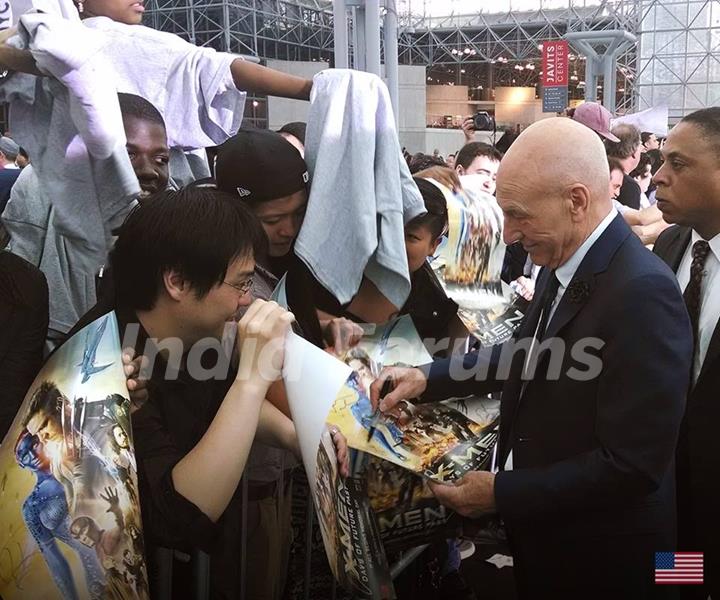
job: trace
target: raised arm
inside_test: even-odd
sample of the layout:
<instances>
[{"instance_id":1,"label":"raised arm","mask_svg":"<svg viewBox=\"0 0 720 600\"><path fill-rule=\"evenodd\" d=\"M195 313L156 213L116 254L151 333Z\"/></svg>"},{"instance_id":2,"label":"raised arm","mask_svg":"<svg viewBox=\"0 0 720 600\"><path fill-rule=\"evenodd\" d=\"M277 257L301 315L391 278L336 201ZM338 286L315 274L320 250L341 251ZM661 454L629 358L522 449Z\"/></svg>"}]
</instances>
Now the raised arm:
<instances>
[{"instance_id":1,"label":"raised arm","mask_svg":"<svg viewBox=\"0 0 720 600\"><path fill-rule=\"evenodd\" d=\"M30 51L15 48L2 43L0 46L0 70L6 70L25 73L33 75L43 76L43 73L38 70L36 63Z\"/></svg>"},{"instance_id":2,"label":"raised arm","mask_svg":"<svg viewBox=\"0 0 720 600\"><path fill-rule=\"evenodd\" d=\"M236 87L240 90L268 95L305 100L309 100L310 91L312 87L312 81L288 74L237 58L231 64L231 71Z\"/></svg>"},{"instance_id":3,"label":"raised arm","mask_svg":"<svg viewBox=\"0 0 720 600\"><path fill-rule=\"evenodd\" d=\"M271 383L280 377L277 358L282 356L282 343L292 320L292 314L279 307L276 303L256 300L238 325L238 343L240 347L240 365L237 378L229 390L209 428L195 447L172 468L172 479L175 490L200 509L211 521L216 522L225 510L240 480L257 428L265 396ZM270 353L266 347L275 343L278 351Z\"/></svg>"}]
</instances>

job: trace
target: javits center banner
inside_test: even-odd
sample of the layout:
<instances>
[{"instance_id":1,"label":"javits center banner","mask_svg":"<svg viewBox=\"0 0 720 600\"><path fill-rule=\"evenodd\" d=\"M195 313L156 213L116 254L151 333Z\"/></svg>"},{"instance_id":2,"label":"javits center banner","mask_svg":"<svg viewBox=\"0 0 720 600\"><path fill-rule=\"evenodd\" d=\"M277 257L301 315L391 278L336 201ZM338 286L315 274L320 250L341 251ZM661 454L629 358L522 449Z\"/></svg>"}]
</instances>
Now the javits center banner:
<instances>
[{"instance_id":1,"label":"javits center banner","mask_svg":"<svg viewBox=\"0 0 720 600\"><path fill-rule=\"evenodd\" d=\"M33 383L0 449L0 596L5 600L38 600L63 598L67 600L127 600L149 598L137 488L137 474L130 426L129 401L121 359L119 336L115 314L111 313L91 323L70 339L51 356Z\"/></svg>"},{"instance_id":2,"label":"javits center banner","mask_svg":"<svg viewBox=\"0 0 720 600\"><path fill-rule=\"evenodd\" d=\"M569 68L569 47L567 41L549 41L542 44L542 66L543 112L556 112L563 111L567 106L568 98Z\"/></svg>"}]
</instances>

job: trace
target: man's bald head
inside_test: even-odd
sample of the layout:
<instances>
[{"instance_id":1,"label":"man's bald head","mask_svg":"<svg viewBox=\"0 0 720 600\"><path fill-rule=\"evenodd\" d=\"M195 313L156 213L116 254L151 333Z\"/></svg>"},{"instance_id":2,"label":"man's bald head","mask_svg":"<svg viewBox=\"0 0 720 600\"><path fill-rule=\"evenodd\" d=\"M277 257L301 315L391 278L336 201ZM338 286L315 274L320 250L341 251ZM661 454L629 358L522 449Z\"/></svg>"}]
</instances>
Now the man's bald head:
<instances>
[{"instance_id":1,"label":"man's bald head","mask_svg":"<svg viewBox=\"0 0 720 600\"><path fill-rule=\"evenodd\" d=\"M533 179L528 183L546 190L558 191L563 187L579 183L585 185L592 194L594 199L606 201L609 178L608 164L604 147L598 136L592 130L570 119L555 118L540 121L527 128L518 138L505 155L498 173L498 185L501 177Z\"/></svg>"},{"instance_id":2,"label":"man's bald head","mask_svg":"<svg viewBox=\"0 0 720 600\"><path fill-rule=\"evenodd\" d=\"M609 170L604 147L597 135L590 129L570 119L555 118L541 121L526 129L505 154L498 173L497 199L505 214L505 239L507 243L521 242L535 263L556 268L565 262L610 211L611 203L608 192Z\"/></svg>"}]
</instances>

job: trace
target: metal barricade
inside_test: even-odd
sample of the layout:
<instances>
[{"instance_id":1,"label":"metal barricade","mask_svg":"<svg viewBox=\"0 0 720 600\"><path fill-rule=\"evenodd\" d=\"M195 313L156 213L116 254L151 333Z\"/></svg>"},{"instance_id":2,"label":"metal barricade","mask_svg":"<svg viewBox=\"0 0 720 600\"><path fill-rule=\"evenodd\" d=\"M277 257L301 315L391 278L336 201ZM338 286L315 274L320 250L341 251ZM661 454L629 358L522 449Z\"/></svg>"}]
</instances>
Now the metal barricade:
<instances>
[{"instance_id":1,"label":"metal barricade","mask_svg":"<svg viewBox=\"0 0 720 600\"><path fill-rule=\"evenodd\" d=\"M174 556L174 550L166 548L157 548L155 552L155 562L156 568L153 600L173 600L172 579ZM191 556L192 587L194 600L210 600L210 556L206 553L196 549ZM241 532L240 548L241 552L239 565L240 573L240 600L254 600L248 597L246 580L248 543L247 544L248 494L248 478L242 477L240 484L242 497ZM310 600L310 585L312 573L312 552L313 526L315 515L313 502L309 500L306 515L304 578L303 600ZM391 578L396 579L428 546L424 545L403 552L399 560L391 566ZM281 499L280 503L284 502L284 479L282 475L278 481ZM330 600L336 600L337 592L336 583L333 579Z\"/></svg>"}]
</instances>

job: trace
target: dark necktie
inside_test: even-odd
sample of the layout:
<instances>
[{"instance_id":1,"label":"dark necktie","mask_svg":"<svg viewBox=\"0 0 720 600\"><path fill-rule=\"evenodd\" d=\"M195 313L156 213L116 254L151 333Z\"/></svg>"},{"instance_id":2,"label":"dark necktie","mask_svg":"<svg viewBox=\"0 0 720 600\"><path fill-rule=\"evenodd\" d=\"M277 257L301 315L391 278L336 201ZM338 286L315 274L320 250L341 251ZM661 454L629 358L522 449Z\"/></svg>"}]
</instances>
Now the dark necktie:
<instances>
[{"instance_id":1,"label":"dark necktie","mask_svg":"<svg viewBox=\"0 0 720 600\"><path fill-rule=\"evenodd\" d=\"M554 271L552 271L549 276L542 298L542 311L536 337L540 341L543 339L548 323L553 303L557 295L557 292L559 288L559 281L556 276Z\"/></svg>"},{"instance_id":2,"label":"dark necktie","mask_svg":"<svg viewBox=\"0 0 720 600\"><path fill-rule=\"evenodd\" d=\"M683 294L684 298L690 317L694 339L694 354L697 352L699 321L702 293L701 285L704 274L704 268L707 257L710 251L710 247L708 242L704 240L700 240L695 242L692 248L692 259L689 282Z\"/></svg>"}]
</instances>

